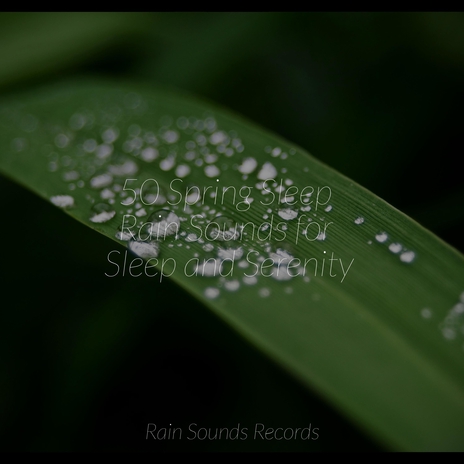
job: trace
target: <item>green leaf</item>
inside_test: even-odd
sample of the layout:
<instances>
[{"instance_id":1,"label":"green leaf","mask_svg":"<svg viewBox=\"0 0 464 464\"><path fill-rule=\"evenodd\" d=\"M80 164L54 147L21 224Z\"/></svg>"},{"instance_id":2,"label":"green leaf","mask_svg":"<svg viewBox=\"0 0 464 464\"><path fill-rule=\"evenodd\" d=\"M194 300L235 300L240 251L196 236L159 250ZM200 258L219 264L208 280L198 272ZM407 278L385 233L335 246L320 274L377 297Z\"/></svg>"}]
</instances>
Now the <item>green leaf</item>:
<instances>
[{"instance_id":1,"label":"green leaf","mask_svg":"<svg viewBox=\"0 0 464 464\"><path fill-rule=\"evenodd\" d=\"M127 225L138 224L127 232L143 232L138 241L148 236L140 226L158 209L168 209L180 218L180 232L144 246L157 258L157 268L144 268L136 256L115 251L108 255L108 275L146 272L156 279L172 278L309 387L313 388L387 447L398 450L463 450L464 404L463 348L464 336L464 260L460 254L398 210L307 154L304 150L228 112L185 95L119 83L75 81L10 98L0 105L0 170L55 205L60 203L68 214L115 241L125 216ZM245 225L233 242L220 241L221 234L210 234L218 215L225 216L232 224ZM222 275L200 276L204 258L222 262ZM157 181L167 202L151 206L158 192L148 190ZM202 192L197 203L187 193L197 187ZM290 205L279 202L279 191L281 199L287 194ZM221 261L232 253L238 259ZM244 202L248 192L252 202Z\"/></svg>"}]
</instances>

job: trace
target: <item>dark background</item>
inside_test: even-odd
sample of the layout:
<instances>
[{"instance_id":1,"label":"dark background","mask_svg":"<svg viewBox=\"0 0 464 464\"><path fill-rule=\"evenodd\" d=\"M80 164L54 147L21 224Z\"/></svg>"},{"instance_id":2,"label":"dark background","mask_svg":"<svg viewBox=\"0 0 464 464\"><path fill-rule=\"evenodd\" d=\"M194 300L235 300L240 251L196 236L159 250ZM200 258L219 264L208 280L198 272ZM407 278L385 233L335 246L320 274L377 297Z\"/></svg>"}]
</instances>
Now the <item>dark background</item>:
<instances>
[{"instance_id":1,"label":"dark background","mask_svg":"<svg viewBox=\"0 0 464 464\"><path fill-rule=\"evenodd\" d=\"M337 450L382 450L386 447L288 375L172 282L153 282L148 278L105 278L107 253L119 246L80 224L8 179L0 178L3 240L1 276L3 297L0 345L0 450L66 451L83 450ZM34 75L1 86L0 97L79 75L105 76L186 90L229 108L297 144L421 223L457 249L464 252L464 185L461 165L464 94L464 18L462 13L151 13L134 33L117 37L102 49ZM145 441L147 422L187 428L192 422L204 427L248 427L249 432L258 421L270 427L319 427L318 441Z\"/></svg>"}]
</instances>

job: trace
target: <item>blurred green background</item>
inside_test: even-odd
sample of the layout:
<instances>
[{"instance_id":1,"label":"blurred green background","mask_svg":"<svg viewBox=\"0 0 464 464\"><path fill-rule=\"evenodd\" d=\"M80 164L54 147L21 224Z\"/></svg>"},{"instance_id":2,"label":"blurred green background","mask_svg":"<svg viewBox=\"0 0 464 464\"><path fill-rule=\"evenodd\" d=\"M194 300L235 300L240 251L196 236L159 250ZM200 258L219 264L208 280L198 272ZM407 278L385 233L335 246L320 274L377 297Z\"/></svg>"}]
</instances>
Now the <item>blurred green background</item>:
<instances>
[{"instance_id":1,"label":"blurred green background","mask_svg":"<svg viewBox=\"0 0 464 464\"><path fill-rule=\"evenodd\" d=\"M460 162L464 99L464 14L458 13L101 13L1 13L0 18L0 98L77 76L105 77L187 91L231 109L299 145L421 223L463 253L464 249L464 181ZM142 450L280 450L386 450L354 421L302 386L238 336L230 328L169 281L153 282L148 278L106 278L108 253L119 246L87 228L3 176L0 180L4 237L1 274L3 297L0 345L0 450ZM319 427L320 437L317 441L145 441L147 422L186 428L193 422L205 427L249 427L260 421L270 427Z\"/></svg>"}]
</instances>

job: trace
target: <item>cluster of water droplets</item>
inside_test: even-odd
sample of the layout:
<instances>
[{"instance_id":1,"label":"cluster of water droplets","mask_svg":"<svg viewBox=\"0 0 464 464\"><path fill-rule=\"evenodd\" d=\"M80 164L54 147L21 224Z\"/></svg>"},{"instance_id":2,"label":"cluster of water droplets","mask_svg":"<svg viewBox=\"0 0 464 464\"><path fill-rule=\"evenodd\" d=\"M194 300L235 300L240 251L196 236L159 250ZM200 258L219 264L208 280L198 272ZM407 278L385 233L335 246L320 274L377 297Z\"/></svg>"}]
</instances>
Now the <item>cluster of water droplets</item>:
<instances>
[{"instance_id":1,"label":"cluster of water droplets","mask_svg":"<svg viewBox=\"0 0 464 464\"><path fill-rule=\"evenodd\" d=\"M247 152L238 133L220 128L212 112L197 117L183 116L176 118L166 115L145 126L140 121L149 108L148 102L135 93L123 95L120 104L96 104L93 110L82 108L70 115L67 125L49 126L50 142L45 146L48 170L61 177L64 188L49 198L53 204L66 209L75 207L77 201L87 203L89 213L88 220L99 227L103 224L113 228L117 240L124 242L135 255L148 259L159 256L163 247L192 250L193 261L188 271L197 276L217 278L217 287L208 287L204 296L217 299L221 291L235 292L244 286L257 285L257 291L262 298L270 296L266 278L288 283L300 270L290 266L294 255L290 244L284 241L277 245L270 240L256 240L254 234L235 221L234 204L216 189L202 190L195 184L212 183L240 177L251 194L240 198L243 212L258 198L264 205L269 198L269 206L262 211L261 233L273 230L272 220L281 221L281 230L286 231L295 224L301 225L296 232L305 239L323 241L327 239L326 220L335 208L328 202L318 209L314 205L314 189L299 190L287 171L288 159L297 152L278 146L267 146L262 149L269 156L263 163ZM188 189L184 203L174 203L178 198L164 185L147 177L147 166L154 166L149 172L169 172L182 182L182 190ZM28 147L27 134L35 130L40 123L34 115L26 115L22 124L25 136L12 139L12 149L19 153ZM251 251L258 264L270 259L273 263L266 275L246 273L250 266L245 256ZM389 250L398 255L403 262L413 262L415 254L397 242L389 244ZM383 244L388 237L379 232L375 239ZM74 193L86 186L91 188L85 195ZM229 274L232 264L243 273ZM363 216L353 220L356 225L364 224ZM288 286L283 290L289 294L294 290ZM309 276L302 279L308 283ZM134 122L127 126L128 119Z\"/></svg>"},{"instance_id":2,"label":"cluster of water droplets","mask_svg":"<svg viewBox=\"0 0 464 464\"><path fill-rule=\"evenodd\" d=\"M449 341L454 341L459 340L463 341L464 337L464 292L462 292L459 297L458 301L449 309L444 319L438 324L438 328L445 339ZM433 320L434 316L433 309L426 307L420 310L421 317L426 320ZM464 350L464 342L462 346Z\"/></svg>"},{"instance_id":3,"label":"cluster of water droplets","mask_svg":"<svg viewBox=\"0 0 464 464\"><path fill-rule=\"evenodd\" d=\"M215 287L208 287L204 296L217 299L221 291L234 292L245 286L257 285L257 293L264 298L270 295L269 287L258 284L263 280L260 273L248 274L250 265L245 256L251 251L259 264L270 258L276 262L266 276L278 281L288 281L294 277L294 272L287 266L293 256L286 244L272 245L270 240L257 243L234 219L235 212L222 201L218 206L209 204L219 196L218 190L200 191L195 182L199 175L216 183L228 170L237 172L252 190L264 198L272 192L280 197L279 205L268 208L262 216L264 221L274 215L285 222L293 221L302 213L312 212L306 223L317 220L309 204L312 192L307 193L301 207L295 207L294 195L288 193L294 182L285 176L287 168L279 162L295 154L295 149L285 150L279 147L264 147L270 160L259 163L255 157L245 155L243 142L235 131L226 131L219 127L213 114L209 113L199 117L182 116L176 119L166 115L150 127L135 123L126 126L127 112L132 113L133 122L147 111L148 103L136 93L124 95L121 105L97 106L92 110L83 108L70 115L67 125L49 127L51 139L47 146L47 169L60 177L64 184L63 190L50 197L52 204L67 209L75 207L77 202L87 202L89 210L88 220L95 225L108 224L116 228L115 239L126 243L131 252L144 259L159 257L163 247L192 250L192 264L188 270L193 276L215 277ZM178 179L182 179L189 190L185 205L173 203L175 198L166 187L146 177L144 166L154 164L159 171L170 172ZM26 149L28 145L27 137L12 140L12 148L18 152ZM37 126L39 120L30 114L23 126L30 130ZM253 194L241 199L245 211L255 199ZM84 196L73 193L84 187L91 187ZM239 271L232 274L228 272L233 263ZM290 287L285 287L286 294L294 290ZM195 230L190 226L196 224Z\"/></svg>"},{"instance_id":4,"label":"cluster of water droplets","mask_svg":"<svg viewBox=\"0 0 464 464\"><path fill-rule=\"evenodd\" d=\"M388 250L392 253L399 256L399 260L404 263L408 264L413 262L416 258L416 254L413 250L408 249L401 243L397 241L390 241L390 238L387 232L382 231L375 234L375 240L379 243L387 245L388 243Z\"/></svg>"}]
</instances>

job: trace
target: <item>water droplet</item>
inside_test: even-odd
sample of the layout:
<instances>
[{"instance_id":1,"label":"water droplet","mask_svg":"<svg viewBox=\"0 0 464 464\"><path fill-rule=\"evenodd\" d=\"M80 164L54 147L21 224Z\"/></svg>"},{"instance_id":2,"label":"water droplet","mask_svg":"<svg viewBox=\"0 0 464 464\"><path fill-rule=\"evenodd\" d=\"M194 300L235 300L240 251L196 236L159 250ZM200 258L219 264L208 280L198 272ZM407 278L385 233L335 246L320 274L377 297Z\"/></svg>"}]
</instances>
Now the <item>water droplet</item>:
<instances>
[{"instance_id":1,"label":"water droplet","mask_svg":"<svg viewBox=\"0 0 464 464\"><path fill-rule=\"evenodd\" d=\"M249 285L255 285L257 282L257 277L255 276L244 276L242 280L244 284Z\"/></svg>"},{"instance_id":2,"label":"water droplet","mask_svg":"<svg viewBox=\"0 0 464 464\"><path fill-rule=\"evenodd\" d=\"M204 294L207 298L212 299L214 299L218 297L220 293L219 289L213 287L209 287L205 289Z\"/></svg>"},{"instance_id":3,"label":"water droplet","mask_svg":"<svg viewBox=\"0 0 464 464\"><path fill-rule=\"evenodd\" d=\"M278 215L283 219L286 220L290 220L295 219L298 215L298 211L293 210L290 208L285 208L278 211Z\"/></svg>"},{"instance_id":4,"label":"water droplet","mask_svg":"<svg viewBox=\"0 0 464 464\"><path fill-rule=\"evenodd\" d=\"M100 192L100 197L103 199L109 199L114 198L115 195L113 191L107 188L106 188Z\"/></svg>"},{"instance_id":5,"label":"water droplet","mask_svg":"<svg viewBox=\"0 0 464 464\"><path fill-rule=\"evenodd\" d=\"M264 297L268 297L270 294L271 293L269 289L267 288L261 288L258 293L259 293L260 296L264 298Z\"/></svg>"},{"instance_id":6,"label":"water droplet","mask_svg":"<svg viewBox=\"0 0 464 464\"><path fill-rule=\"evenodd\" d=\"M99 213L105 212L109 212L113 210L112 206L107 203L103 202L98 202L100 203L95 203L91 208L94 212Z\"/></svg>"},{"instance_id":7,"label":"water droplet","mask_svg":"<svg viewBox=\"0 0 464 464\"><path fill-rule=\"evenodd\" d=\"M358 225L363 224L365 220L364 219L363 217L357 217L354 221L354 223Z\"/></svg>"},{"instance_id":8,"label":"water droplet","mask_svg":"<svg viewBox=\"0 0 464 464\"><path fill-rule=\"evenodd\" d=\"M60 134L55 137L55 145L59 148L64 148L68 145L69 141L69 138L64 134Z\"/></svg>"},{"instance_id":9,"label":"water droplet","mask_svg":"<svg viewBox=\"0 0 464 464\"><path fill-rule=\"evenodd\" d=\"M398 243L393 243L389 245L389 250L393 253L397 254L398 253L402 250L402 245Z\"/></svg>"},{"instance_id":10,"label":"water droplet","mask_svg":"<svg viewBox=\"0 0 464 464\"><path fill-rule=\"evenodd\" d=\"M191 233L187 235L185 239L188 242L196 242L198 239L197 235L193 233Z\"/></svg>"},{"instance_id":11,"label":"water droplet","mask_svg":"<svg viewBox=\"0 0 464 464\"><path fill-rule=\"evenodd\" d=\"M277 175L277 170L270 162L266 162L262 167L257 176L260 180L272 179L273 178Z\"/></svg>"},{"instance_id":12,"label":"water droplet","mask_svg":"<svg viewBox=\"0 0 464 464\"><path fill-rule=\"evenodd\" d=\"M131 234L125 232L119 231L117 231L115 235L115 238L122 241L128 241L132 238Z\"/></svg>"},{"instance_id":13,"label":"water droplet","mask_svg":"<svg viewBox=\"0 0 464 464\"><path fill-rule=\"evenodd\" d=\"M190 184L186 189L185 204L186 204L190 206L196 204L201 198L200 188L196 185Z\"/></svg>"},{"instance_id":14,"label":"water droplet","mask_svg":"<svg viewBox=\"0 0 464 464\"><path fill-rule=\"evenodd\" d=\"M216 131L218 132L214 132L210 137L209 140L211 144L216 145L223 143L227 141L228 137L226 133L222 131Z\"/></svg>"},{"instance_id":15,"label":"water droplet","mask_svg":"<svg viewBox=\"0 0 464 464\"><path fill-rule=\"evenodd\" d=\"M400 260L403 262L407 263L411 263L415 258L415 253L412 251L404 251L400 256Z\"/></svg>"},{"instance_id":16,"label":"water droplet","mask_svg":"<svg viewBox=\"0 0 464 464\"><path fill-rule=\"evenodd\" d=\"M388 239L388 235L384 232L381 232L375 236L375 238L378 242L382 243L386 241Z\"/></svg>"},{"instance_id":17,"label":"water droplet","mask_svg":"<svg viewBox=\"0 0 464 464\"><path fill-rule=\"evenodd\" d=\"M453 308L453 313L458 314L463 314L464 312L464 304L462 303L457 303Z\"/></svg>"},{"instance_id":18,"label":"water droplet","mask_svg":"<svg viewBox=\"0 0 464 464\"><path fill-rule=\"evenodd\" d=\"M239 233L237 224L231 219L225 216L218 216L212 221L208 225L206 231L208 237L212 240L217 240L224 241L235 240L239 237Z\"/></svg>"},{"instance_id":19,"label":"water droplet","mask_svg":"<svg viewBox=\"0 0 464 464\"><path fill-rule=\"evenodd\" d=\"M142 202L146 205L160 205L165 204L167 200L165 190L156 183L144 184L141 190L141 194Z\"/></svg>"},{"instance_id":20,"label":"water droplet","mask_svg":"<svg viewBox=\"0 0 464 464\"><path fill-rule=\"evenodd\" d=\"M285 281L290 280L293 276L291 273L287 263L281 262L280 262L275 263L275 264L271 274L274 279L280 281Z\"/></svg>"},{"instance_id":21,"label":"water droplet","mask_svg":"<svg viewBox=\"0 0 464 464\"><path fill-rule=\"evenodd\" d=\"M292 204L294 201L294 196L289 196L285 195L281 200L281 203L288 204Z\"/></svg>"},{"instance_id":22,"label":"water droplet","mask_svg":"<svg viewBox=\"0 0 464 464\"><path fill-rule=\"evenodd\" d=\"M327 237L325 232L320 232L316 238L319 241L324 241Z\"/></svg>"},{"instance_id":23,"label":"water droplet","mask_svg":"<svg viewBox=\"0 0 464 464\"><path fill-rule=\"evenodd\" d=\"M132 205L136 198L129 196L128 197L124 199L121 203L124 206L128 206ZM123 194L121 194L121 197L124 197L126 193L127 192L123 192ZM127 212L130 213L132 212L132 209L128 209Z\"/></svg>"},{"instance_id":24,"label":"water droplet","mask_svg":"<svg viewBox=\"0 0 464 464\"><path fill-rule=\"evenodd\" d=\"M184 116L182 116L178 118L176 122L178 128L182 130L183 130L187 129L189 124L188 119Z\"/></svg>"},{"instance_id":25,"label":"water droplet","mask_svg":"<svg viewBox=\"0 0 464 464\"><path fill-rule=\"evenodd\" d=\"M86 153L90 153L94 152L97 147L97 143L96 140L92 139L89 139L85 141L83 145L84 151L88 152Z\"/></svg>"},{"instance_id":26,"label":"water droplet","mask_svg":"<svg viewBox=\"0 0 464 464\"><path fill-rule=\"evenodd\" d=\"M132 160L128 160L119 165L111 165L108 167L108 171L115 176L122 176L131 175L135 174L138 170L138 167L136 163Z\"/></svg>"},{"instance_id":27,"label":"water droplet","mask_svg":"<svg viewBox=\"0 0 464 464\"><path fill-rule=\"evenodd\" d=\"M54 205L60 207L65 208L74 206L74 199L72 196L66 195L57 195L51 197L50 200Z\"/></svg>"},{"instance_id":28,"label":"water droplet","mask_svg":"<svg viewBox=\"0 0 464 464\"><path fill-rule=\"evenodd\" d=\"M215 154L206 154L204 158L206 164L211 164L217 161L218 160L218 156Z\"/></svg>"},{"instance_id":29,"label":"water droplet","mask_svg":"<svg viewBox=\"0 0 464 464\"><path fill-rule=\"evenodd\" d=\"M279 246L275 251L271 251L269 252L269 256L273 261L283 263L288 263L294 258L292 248L292 246L286 242L282 242Z\"/></svg>"},{"instance_id":30,"label":"water droplet","mask_svg":"<svg viewBox=\"0 0 464 464\"><path fill-rule=\"evenodd\" d=\"M152 147L148 147L144 149L143 149L140 155L143 160L147 162L151 162L157 158L159 154L158 150Z\"/></svg>"},{"instance_id":31,"label":"water droplet","mask_svg":"<svg viewBox=\"0 0 464 464\"><path fill-rule=\"evenodd\" d=\"M113 209L113 207L107 203L97 203L92 206L92 210L96 213L89 220L95 223L103 223L108 221L114 217L116 213Z\"/></svg>"},{"instance_id":32,"label":"water droplet","mask_svg":"<svg viewBox=\"0 0 464 464\"><path fill-rule=\"evenodd\" d=\"M233 248L226 248L228 249L219 248L217 254L219 258L225 259L229 259L235 261L236 259L240 259L243 255L243 248L239 247L235 249Z\"/></svg>"},{"instance_id":33,"label":"water droplet","mask_svg":"<svg viewBox=\"0 0 464 464\"><path fill-rule=\"evenodd\" d=\"M204 168L205 175L210 178L212 178L217 177L220 173L220 171L218 167L214 165L209 165Z\"/></svg>"},{"instance_id":34,"label":"water droplet","mask_svg":"<svg viewBox=\"0 0 464 464\"><path fill-rule=\"evenodd\" d=\"M214 249L214 245L210 243L207 243L202 247L204 251L209 252L213 250Z\"/></svg>"},{"instance_id":35,"label":"water droplet","mask_svg":"<svg viewBox=\"0 0 464 464\"><path fill-rule=\"evenodd\" d=\"M242 163L238 168L239 172L243 174L249 174L255 170L258 164L255 158L249 157L250 158L245 158Z\"/></svg>"},{"instance_id":36,"label":"water droplet","mask_svg":"<svg viewBox=\"0 0 464 464\"><path fill-rule=\"evenodd\" d=\"M98 175L94 177L90 180L90 186L93 188L97 189L105 187L109 185L113 182L113 177L109 174L107 173L103 173L105 174Z\"/></svg>"},{"instance_id":37,"label":"water droplet","mask_svg":"<svg viewBox=\"0 0 464 464\"><path fill-rule=\"evenodd\" d=\"M456 337L456 333L454 329L449 327L446 327L442 329L442 333L443 335L446 339L451 340L455 338Z\"/></svg>"},{"instance_id":38,"label":"water droplet","mask_svg":"<svg viewBox=\"0 0 464 464\"><path fill-rule=\"evenodd\" d=\"M77 114L72 115L70 119L69 124L70 128L74 130L79 130L83 128L86 123L86 118L84 115L76 113Z\"/></svg>"},{"instance_id":39,"label":"water droplet","mask_svg":"<svg viewBox=\"0 0 464 464\"><path fill-rule=\"evenodd\" d=\"M79 174L78 172L73 170L74 171L70 171L63 173L63 179L66 181L73 181L78 179L79 178Z\"/></svg>"},{"instance_id":40,"label":"water droplet","mask_svg":"<svg viewBox=\"0 0 464 464\"><path fill-rule=\"evenodd\" d=\"M96 156L100 159L105 159L107 158L111 155L113 151L113 147L111 145L103 144L101 145L99 145L96 150Z\"/></svg>"},{"instance_id":41,"label":"water droplet","mask_svg":"<svg viewBox=\"0 0 464 464\"><path fill-rule=\"evenodd\" d=\"M174 167L175 163L175 157L173 156L168 156L167 158L163 159L160 163L160 169L164 171L168 171Z\"/></svg>"},{"instance_id":42,"label":"water droplet","mask_svg":"<svg viewBox=\"0 0 464 464\"><path fill-rule=\"evenodd\" d=\"M177 142L179 138L179 134L177 131L171 130L167 130L163 135L164 140L169 144L171 144Z\"/></svg>"},{"instance_id":43,"label":"water droplet","mask_svg":"<svg viewBox=\"0 0 464 464\"><path fill-rule=\"evenodd\" d=\"M108 221L114 217L116 213L115 211L112 211L108 212L103 212L95 215L90 218L90 222L91 221L95 223L103 223Z\"/></svg>"},{"instance_id":44,"label":"water droplet","mask_svg":"<svg viewBox=\"0 0 464 464\"><path fill-rule=\"evenodd\" d=\"M109 128L102 133L102 140L106 143L110 144L117 140L119 136L119 132L118 130L113 128Z\"/></svg>"},{"instance_id":45,"label":"water droplet","mask_svg":"<svg viewBox=\"0 0 464 464\"><path fill-rule=\"evenodd\" d=\"M421 315L422 317L427 319L431 318L432 314L432 312L431 310L427 308L423 308L421 311Z\"/></svg>"},{"instance_id":46,"label":"water droplet","mask_svg":"<svg viewBox=\"0 0 464 464\"><path fill-rule=\"evenodd\" d=\"M152 237L158 239L163 239L168 236L173 235L179 232L180 222L179 217L173 212L168 210L159 210L151 214L148 219L148 222L145 226L144 231Z\"/></svg>"},{"instance_id":47,"label":"water droplet","mask_svg":"<svg viewBox=\"0 0 464 464\"><path fill-rule=\"evenodd\" d=\"M330 212L332 209L333 208L332 205L328 205L325 209L326 212Z\"/></svg>"},{"instance_id":48,"label":"water droplet","mask_svg":"<svg viewBox=\"0 0 464 464\"><path fill-rule=\"evenodd\" d=\"M195 265L194 272L195 270L195 275L198 275L206 277L211 277L216 276L220 274L222 269L222 260L213 258L209 259Z\"/></svg>"},{"instance_id":49,"label":"water droplet","mask_svg":"<svg viewBox=\"0 0 464 464\"><path fill-rule=\"evenodd\" d=\"M185 153L184 158L184 159L188 161L192 161L196 158L197 154L195 151L189 151ZM192 143L194 143L193 141Z\"/></svg>"},{"instance_id":50,"label":"water droplet","mask_svg":"<svg viewBox=\"0 0 464 464\"><path fill-rule=\"evenodd\" d=\"M159 243L155 241L148 242L142 241L131 240L128 244L128 249L138 256L145 259L156 258L159 254Z\"/></svg>"},{"instance_id":51,"label":"water droplet","mask_svg":"<svg viewBox=\"0 0 464 464\"><path fill-rule=\"evenodd\" d=\"M238 290L240 286L240 282L237 280L233 280L229 281L226 281L224 284L225 289L229 291L234 291Z\"/></svg>"},{"instance_id":52,"label":"water droplet","mask_svg":"<svg viewBox=\"0 0 464 464\"><path fill-rule=\"evenodd\" d=\"M178 165L175 172L177 177L182 178L186 177L190 172L190 168L188 165L180 164L182 165Z\"/></svg>"}]
</instances>

